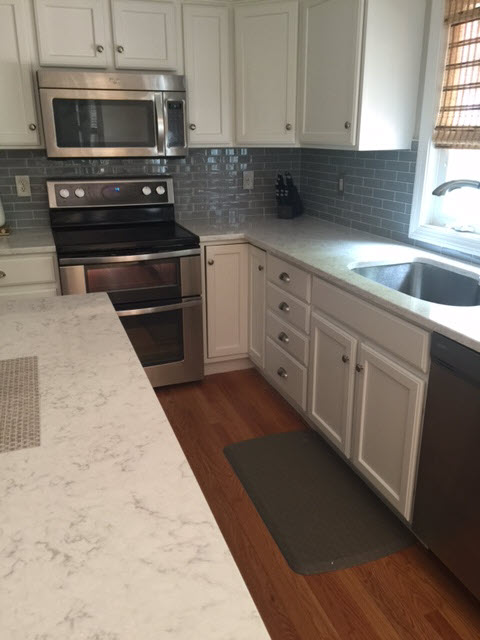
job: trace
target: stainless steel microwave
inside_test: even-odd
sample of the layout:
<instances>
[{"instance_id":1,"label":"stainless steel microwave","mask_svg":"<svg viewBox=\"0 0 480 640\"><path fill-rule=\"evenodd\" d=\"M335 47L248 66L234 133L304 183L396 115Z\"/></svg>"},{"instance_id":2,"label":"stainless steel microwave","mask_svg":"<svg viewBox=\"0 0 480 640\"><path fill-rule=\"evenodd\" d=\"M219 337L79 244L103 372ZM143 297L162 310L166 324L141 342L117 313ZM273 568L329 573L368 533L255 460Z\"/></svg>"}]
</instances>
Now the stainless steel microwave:
<instances>
[{"instance_id":1,"label":"stainless steel microwave","mask_svg":"<svg viewBox=\"0 0 480 640\"><path fill-rule=\"evenodd\" d=\"M47 157L103 158L108 157L165 157L186 155L186 98L184 77L179 75L39 70L37 74Z\"/></svg>"}]
</instances>

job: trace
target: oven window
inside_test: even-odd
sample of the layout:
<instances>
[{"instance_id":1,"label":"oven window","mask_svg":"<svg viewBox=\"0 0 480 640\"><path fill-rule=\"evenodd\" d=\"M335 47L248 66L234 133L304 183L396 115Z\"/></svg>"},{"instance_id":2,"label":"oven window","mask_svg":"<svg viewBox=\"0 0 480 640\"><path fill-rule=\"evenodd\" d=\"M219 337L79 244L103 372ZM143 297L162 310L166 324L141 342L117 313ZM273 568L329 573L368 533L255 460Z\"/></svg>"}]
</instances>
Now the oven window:
<instances>
[{"instance_id":1,"label":"oven window","mask_svg":"<svg viewBox=\"0 0 480 640\"><path fill-rule=\"evenodd\" d=\"M154 106L152 100L103 100L57 98L53 100L53 106L57 146L61 148L114 148L118 147L135 148L151 148L156 146L155 122L154 117Z\"/></svg>"},{"instance_id":2,"label":"oven window","mask_svg":"<svg viewBox=\"0 0 480 640\"><path fill-rule=\"evenodd\" d=\"M183 313L181 309L168 311L121 317L120 319L143 367L183 361L184 357L183 328Z\"/></svg>"},{"instance_id":3,"label":"oven window","mask_svg":"<svg viewBox=\"0 0 480 640\"><path fill-rule=\"evenodd\" d=\"M149 288L159 290L163 289L169 295L165 297L178 297L180 293L179 259L164 259L159 261L151 260L143 262L131 262L93 265L85 268L86 283L88 292L106 292ZM161 292L157 290L157 296L164 297Z\"/></svg>"}]
</instances>

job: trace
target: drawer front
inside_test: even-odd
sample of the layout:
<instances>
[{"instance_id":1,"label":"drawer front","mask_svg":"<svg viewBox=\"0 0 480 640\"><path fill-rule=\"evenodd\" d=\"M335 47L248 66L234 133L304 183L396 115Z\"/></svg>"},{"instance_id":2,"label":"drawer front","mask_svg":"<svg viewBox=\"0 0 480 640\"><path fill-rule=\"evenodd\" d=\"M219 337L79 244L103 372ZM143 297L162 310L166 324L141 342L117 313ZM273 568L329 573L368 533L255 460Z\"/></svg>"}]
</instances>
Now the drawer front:
<instances>
[{"instance_id":1,"label":"drawer front","mask_svg":"<svg viewBox=\"0 0 480 640\"><path fill-rule=\"evenodd\" d=\"M307 365L308 361L309 341L307 337L303 335L290 325L279 318L271 311L267 311L267 336L278 346L297 359L302 365Z\"/></svg>"},{"instance_id":2,"label":"drawer front","mask_svg":"<svg viewBox=\"0 0 480 640\"><path fill-rule=\"evenodd\" d=\"M429 355L429 334L425 331L370 304L316 277L313 279L312 300L314 306L352 328L376 344L424 372L428 371Z\"/></svg>"},{"instance_id":3,"label":"drawer front","mask_svg":"<svg viewBox=\"0 0 480 640\"><path fill-rule=\"evenodd\" d=\"M267 276L269 281L275 284L279 287L304 301L309 303L311 299L311 275L299 268L283 260L272 255L267 254Z\"/></svg>"},{"instance_id":4,"label":"drawer front","mask_svg":"<svg viewBox=\"0 0 480 640\"><path fill-rule=\"evenodd\" d=\"M266 345L266 372L275 382L280 391L288 396L304 410L306 409L307 372L306 368L298 363L288 354L281 349L269 338L267 338Z\"/></svg>"},{"instance_id":5,"label":"drawer front","mask_svg":"<svg viewBox=\"0 0 480 640\"><path fill-rule=\"evenodd\" d=\"M0 288L0 297L25 298L37 298L52 297L57 295L57 290L55 285L26 285L22 286L16 286Z\"/></svg>"},{"instance_id":6,"label":"drawer front","mask_svg":"<svg viewBox=\"0 0 480 640\"><path fill-rule=\"evenodd\" d=\"M50 255L46 255L26 256L22 255L8 256L0 256L0 287L41 283L56 282L54 256Z\"/></svg>"},{"instance_id":7,"label":"drawer front","mask_svg":"<svg viewBox=\"0 0 480 640\"><path fill-rule=\"evenodd\" d=\"M268 308L274 311L280 317L295 327L308 334L309 333L310 313L310 306L301 301L272 284L267 282L267 304Z\"/></svg>"}]
</instances>

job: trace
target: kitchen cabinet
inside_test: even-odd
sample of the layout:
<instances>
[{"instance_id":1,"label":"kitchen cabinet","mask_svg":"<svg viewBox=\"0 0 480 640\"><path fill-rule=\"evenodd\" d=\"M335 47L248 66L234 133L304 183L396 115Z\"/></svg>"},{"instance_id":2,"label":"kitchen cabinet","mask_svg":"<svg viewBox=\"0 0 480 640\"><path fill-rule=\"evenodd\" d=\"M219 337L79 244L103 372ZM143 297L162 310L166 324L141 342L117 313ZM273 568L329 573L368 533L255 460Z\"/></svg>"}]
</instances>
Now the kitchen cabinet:
<instances>
[{"instance_id":1,"label":"kitchen cabinet","mask_svg":"<svg viewBox=\"0 0 480 640\"><path fill-rule=\"evenodd\" d=\"M189 141L191 145L222 145L233 144L232 114L233 110L232 97L232 65L230 11L227 6L195 4L184 4L183 9L184 53L189 121Z\"/></svg>"},{"instance_id":2,"label":"kitchen cabinet","mask_svg":"<svg viewBox=\"0 0 480 640\"><path fill-rule=\"evenodd\" d=\"M107 54L111 44L107 34L106 7L104 0L34 0L35 17L38 41L39 61L42 66L72 66L105 68L108 64Z\"/></svg>"},{"instance_id":3,"label":"kitchen cabinet","mask_svg":"<svg viewBox=\"0 0 480 640\"><path fill-rule=\"evenodd\" d=\"M265 363L265 316L266 294L266 252L260 249L250 245L249 248L249 293L248 314L249 342L248 353L250 358L258 367L263 368Z\"/></svg>"},{"instance_id":4,"label":"kitchen cabinet","mask_svg":"<svg viewBox=\"0 0 480 640\"><path fill-rule=\"evenodd\" d=\"M29 4L27 0L0 0L0 145L8 147L15 146L39 146L39 129L35 105L33 75L33 64L34 60L32 48L35 39Z\"/></svg>"},{"instance_id":5,"label":"kitchen cabinet","mask_svg":"<svg viewBox=\"0 0 480 640\"><path fill-rule=\"evenodd\" d=\"M15 255L0 256L0 296L17 297L46 297L58 295L58 283L57 263L55 254L21 254Z\"/></svg>"},{"instance_id":6,"label":"kitchen cabinet","mask_svg":"<svg viewBox=\"0 0 480 640\"><path fill-rule=\"evenodd\" d=\"M300 21L298 115L299 113L299 140L302 145L350 148L362 150L410 148L414 131L423 41L423 27L425 15L425 0L346 0L302 0Z\"/></svg>"},{"instance_id":7,"label":"kitchen cabinet","mask_svg":"<svg viewBox=\"0 0 480 640\"><path fill-rule=\"evenodd\" d=\"M138 69L175 70L177 66L177 48L178 40L177 33L176 4L172 2L161 2L154 0L112 0L112 16L115 60L115 66L120 69L129 68Z\"/></svg>"},{"instance_id":8,"label":"kitchen cabinet","mask_svg":"<svg viewBox=\"0 0 480 640\"><path fill-rule=\"evenodd\" d=\"M286 145L295 143L295 112L298 12L297 1L243 4L234 8L235 30L236 98L237 142L245 144L259 144Z\"/></svg>"},{"instance_id":9,"label":"kitchen cabinet","mask_svg":"<svg viewBox=\"0 0 480 640\"><path fill-rule=\"evenodd\" d=\"M246 355L248 351L248 244L231 244L229 245L209 245L205 249L207 336L207 348L208 358L213 358L238 355Z\"/></svg>"}]
</instances>

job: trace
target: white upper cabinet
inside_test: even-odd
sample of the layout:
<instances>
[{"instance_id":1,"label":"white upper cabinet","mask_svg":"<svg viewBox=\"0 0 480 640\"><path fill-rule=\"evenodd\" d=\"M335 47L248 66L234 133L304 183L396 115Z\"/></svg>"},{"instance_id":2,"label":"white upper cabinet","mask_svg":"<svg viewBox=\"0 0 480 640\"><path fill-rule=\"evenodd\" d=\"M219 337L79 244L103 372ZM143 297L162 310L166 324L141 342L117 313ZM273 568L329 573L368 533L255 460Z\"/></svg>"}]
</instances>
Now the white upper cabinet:
<instances>
[{"instance_id":1,"label":"white upper cabinet","mask_svg":"<svg viewBox=\"0 0 480 640\"><path fill-rule=\"evenodd\" d=\"M41 65L95 67L107 67L107 51L110 46L110 42L107 38L104 0L34 0L35 14L38 40L39 60Z\"/></svg>"},{"instance_id":2,"label":"white upper cabinet","mask_svg":"<svg viewBox=\"0 0 480 640\"><path fill-rule=\"evenodd\" d=\"M295 113L298 4L290 1L261 4L253 4L235 7L235 42L237 125L237 139L240 143L263 144L293 144L295 140Z\"/></svg>"},{"instance_id":3,"label":"white upper cabinet","mask_svg":"<svg viewBox=\"0 0 480 640\"><path fill-rule=\"evenodd\" d=\"M299 140L302 145L351 148L365 150L409 148L414 132L423 41L423 29L425 14L425 0L313 0L302 0L301 4L298 90Z\"/></svg>"},{"instance_id":4,"label":"white upper cabinet","mask_svg":"<svg viewBox=\"0 0 480 640\"><path fill-rule=\"evenodd\" d=\"M158 2L154 0L112 0L112 13L114 44L115 66L121 68L172 70L177 69L177 47L176 4L169 2Z\"/></svg>"},{"instance_id":5,"label":"white upper cabinet","mask_svg":"<svg viewBox=\"0 0 480 640\"><path fill-rule=\"evenodd\" d=\"M232 64L229 10L226 6L194 4L185 4L183 11L185 75L186 75L189 122L189 143L196 145L233 144L232 120Z\"/></svg>"},{"instance_id":6,"label":"white upper cabinet","mask_svg":"<svg viewBox=\"0 0 480 640\"><path fill-rule=\"evenodd\" d=\"M34 36L29 5L26 0L0 0L0 146L37 146L39 142L38 133L39 129L35 109L31 47L34 41Z\"/></svg>"}]
</instances>

